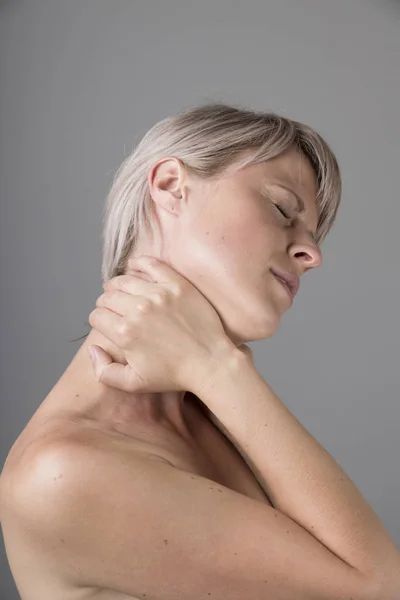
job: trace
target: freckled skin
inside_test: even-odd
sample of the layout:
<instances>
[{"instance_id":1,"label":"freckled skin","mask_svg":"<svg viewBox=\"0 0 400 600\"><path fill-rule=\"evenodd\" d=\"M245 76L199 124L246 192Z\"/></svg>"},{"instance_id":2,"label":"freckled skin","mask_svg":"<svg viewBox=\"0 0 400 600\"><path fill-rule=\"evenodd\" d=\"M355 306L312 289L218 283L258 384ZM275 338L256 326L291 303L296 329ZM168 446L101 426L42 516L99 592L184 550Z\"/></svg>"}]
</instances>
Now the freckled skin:
<instances>
[{"instance_id":1,"label":"freckled skin","mask_svg":"<svg viewBox=\"0 0 400 600\"><path fill-rule=\"evenodd\" d=\"M270 337L278 330L282 316L289 307L287 294L270 272L271 266L299 274L321 265L321 253L308 231L315 231L317 223L316 188L315 175L308 161L297 152L291 151L276 158L221 177L217 181L200 180L188 175L175 159L157 162L149 174L149 185L160 230L162 245L143 243L134 254L148 254L160 258L193 283L217 310L228 336L236 345ZM194 453L198 452L199 460L192 472L207 476L206 472L225 473L225 462L213 471L215 466L209 458L224 451L231 468L232 480L223 484L261 500L258 483L249 483L242 467L223 446L223 436L212 427L192 398L190 402L184 392L174 391L144 394L131 394L102 385L95 378L86 347L98 343L116 362L127 363L120 349L93 328L66 370L40 407L14 447L15 463L31 440L42 435L43 425L56 417L58 435L62 432L62 419L66 416L66 428L85 422L109 438L112 452L119 434L123 437L123 444L118 438L118 448L127 447L140 436L157 455L164 447L191 466ZM29 572L19 557L26 549L22 545L14 555L14 571L25 587L33 590L34 562ZM294 208L296 204L294 194L281 186L288 186L304 200L305 213L297 217ZM289 208L294 218L289 222L275 207L278 202ZM64 590L56 597L51 586L51 600L69 600ZM209 492L223 492L218 486L212 485ZM108 600L120 598L109 593ZM221 483L217 475L209 478ZM55 574L48 575L53 585ZM39 584L45 584L41 574ZM162 541L167 547L168 538ZM62 472L54 480L62 478Z\"/></svg>"},{"instance_id":2,"label":"freckled skin","mask_svg":"<svg viewBox=\"0 0 400 600\"><path fill-rule=\"evenodd\" d=\"M187 278L211 303L221 318L227 335L237 344L270 337L277 331L283 314L289 309L289 302L285 291L269 270L272 266L301 275L321 265L321 252L308 232L317 228L316 179L308 159L292 149L276 158L223 175L215 180L201 180L188 175L177 159L163 159L154 165L149 174L149 186L162 242L145 240L135 253L156 256ZM148 427L173 428L184 435L195 435L198 420L187 409L184 392L168 392L141 394L129 394L113 388L104 389L94 377L92 365L87 354L87 346L98 343L116 362L127 363L119 347L93 328L57 385L57 392L47 404L50 411L67 409L82 411L98 406L97 418L115 423L120 430L128 434L132 431L131 424L141 422ZM298 215L295 210L296 202L294 194L301 196L305 206L304 214ZM286 220L276 207L277 202L291 212L292 220Z\"/></svg>"},{"instance_id":3,"label":"freckled skin","mask_svg":"<svg viewBox=\"0 0 400 600\"><path fill-rule=\"evenodd\" d=\"M316 185L314 172L306 159L293 150L269 161L246 167L239 172L227 175L214 182L203 181L191 186L188 204L193 204L193 209L182 210L181 218L171 219L169 214L156 204L157 213L160 221L167 250L161 258L190 280L208 299L217 311L230 338L238 344L270 337L276 332L283 314L287 308L269 270L273 266L293 271L300 275L306 270L320 266L321 252L308 233L308 228L315 232L317 224ZM279 202L291 209L296 206L294 195L279 184L291 187L304 201L305 211L291 227L272 204Z\"/></svg>"}]
</instances>

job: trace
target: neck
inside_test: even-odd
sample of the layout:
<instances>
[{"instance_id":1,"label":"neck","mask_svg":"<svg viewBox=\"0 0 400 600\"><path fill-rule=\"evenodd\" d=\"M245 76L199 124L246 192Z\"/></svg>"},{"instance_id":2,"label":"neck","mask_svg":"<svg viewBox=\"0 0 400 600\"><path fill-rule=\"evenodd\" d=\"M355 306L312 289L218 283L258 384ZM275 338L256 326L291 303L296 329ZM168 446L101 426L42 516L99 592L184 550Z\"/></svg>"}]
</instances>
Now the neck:
<instances>
[{"instance_id":1,"label":"neck","mask_svg":"<svg viewBox=\"0 0 400 600\"><path fill-rule=\"evenodd\" d=\"M116 362L127 365L125 357L118 347L93 328L82 344L68 367L46 400L46 407L51 407L51 411L70 411L74 414L88 415L92 418L118 426L119 430L129 434L138 423L156 430L164 429L173 430L184 438L192 438L196 428L196 414L198 421L199 409L206 414L198 398L189 392L180 391L135 393L131 393L108 386L96 380L91 362L87 350L88 345L96 344L102 347L111 357ZM197 410L193 410L196 405Z\"/></svg>"}]
</instances>

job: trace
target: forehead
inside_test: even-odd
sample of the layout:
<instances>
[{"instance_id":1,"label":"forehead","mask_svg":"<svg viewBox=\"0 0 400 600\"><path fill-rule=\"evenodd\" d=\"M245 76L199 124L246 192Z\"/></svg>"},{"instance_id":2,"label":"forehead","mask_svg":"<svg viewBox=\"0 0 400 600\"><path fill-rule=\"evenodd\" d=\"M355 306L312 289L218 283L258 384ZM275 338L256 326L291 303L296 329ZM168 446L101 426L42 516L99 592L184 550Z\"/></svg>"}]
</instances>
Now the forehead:
<instances>
[{"instance_id":1,"label":"forehead","mask_svg":"<svg viewBox=\"0 0 400 600\"><path fill-rule=\"evenodd\" d=\"M317 193L317 182L315 173L308 159L298 151L294 150L290 150L272 159L260 163L260 172L265 175L268 180L291 184L298 190L302 190L308 195L310 200L315 200Z\"/></svg>"}]
</instances>

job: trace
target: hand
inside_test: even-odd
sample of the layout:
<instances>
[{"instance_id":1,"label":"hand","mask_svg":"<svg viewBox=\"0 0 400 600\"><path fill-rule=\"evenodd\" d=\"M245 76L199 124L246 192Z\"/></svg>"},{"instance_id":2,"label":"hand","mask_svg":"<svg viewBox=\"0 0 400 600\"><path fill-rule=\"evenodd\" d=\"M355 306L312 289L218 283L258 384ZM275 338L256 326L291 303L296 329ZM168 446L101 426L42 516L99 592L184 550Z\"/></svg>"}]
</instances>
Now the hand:
<instances>
[{"instance_id":1,"label":"hand","mask_svg":"<svg viewBox=\"0 0 400 600\"><path fill-rule=\"evenodd\" d=\"M115 363L109 355L99 346L90 346L97 352L94 367L97 379L105 384L129 392L154 392L182 390L196 392L202 384L211 379L236 348L224 331L220 318L214 308L194 285L168 265L152 257L143 256L129 261L131 273L115 277L105 285L106 292L98 298L95 309L89 314L89 324L117 345L124 354L128 364Z\"/></svg>"}]
</instances>

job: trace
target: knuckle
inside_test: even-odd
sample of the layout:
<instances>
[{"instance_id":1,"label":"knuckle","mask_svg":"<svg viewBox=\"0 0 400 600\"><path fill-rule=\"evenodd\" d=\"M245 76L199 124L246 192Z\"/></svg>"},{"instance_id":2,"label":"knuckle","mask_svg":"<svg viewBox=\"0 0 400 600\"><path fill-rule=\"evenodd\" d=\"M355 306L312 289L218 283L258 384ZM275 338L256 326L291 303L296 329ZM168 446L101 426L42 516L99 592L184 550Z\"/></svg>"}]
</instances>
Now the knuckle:
<instances>
[{"instance_id":1,"label":"knuckle","mask_svg":"<svg viewBox=\"0 0 400 600\"><path fill-rule=\"evenodd\" d=\"M116 330L116 334L118 341L118 345L122 348L124 348L129 342L131 338L131 329L128 323L124 322L118 326Z\"/></svg>"},{"instance_id":2,"label":"knuckle","mask_svg":"<svg viewBox=\"0 0 400 600\"><path fill-rule=\"evenodd\" d=\"M172 291L175 296L178 297L182 296L185 290L186 285L182 282L174 282L171 286Z\"/></svg>"},{"instance_id":3,"label":"knuckle","mask_svg":"<svg viewBox=\"0 0 400 600\"><path fill-rule=\"evenodd\" d=\"M146 299L142 299L137 305L137 312L140 314L146 314L150 311L151 307L151 303L149 299L145 298Z\"/></svg>"},{"instance_id":4,"label":"knuckle","mask_svg":"<svg viewBox=\"0 0 400 600\"><path fill-rule=\"evenodd\" d=\"M124 284L126 283L127 279L125 275L120 275L115 277L108 281L107 290L108 294L109 293L114 290L119 288L119 289L123 288Z\"/></svg>"},{"instance_id":5,"label":"knuckle","mask_svg":"<svg viewBox=\"0 0 400 600\"><path fill-rule=\"evenodd\" d=\"M99 296L96 301L96 307L101 307L105 305L105 294L103 294Z\"/></svg>"},{"instance_id":6,"label":"knuckle","mask_svg":"<svg viewBox=\"0 0 400 600\"><path fill-rule=\"evenodd\" d=\"M156 304L160 306L165 305L169 303L170 297L169 293L165 290L160 290L162 291L155 292L153 295L153 299Z\"/></svg>"},{"instance_id":7,"label":"knuckle","mask_svg":"<svg viewBox=\"0 0 400 600\"><path fill-rule=\"evenodd\" d=\"M90 312L88 320L90 324L90 325L94 326L96 319L96 317L98 313L97 309L95 309Z\"/></svg>"}]
</instances>

